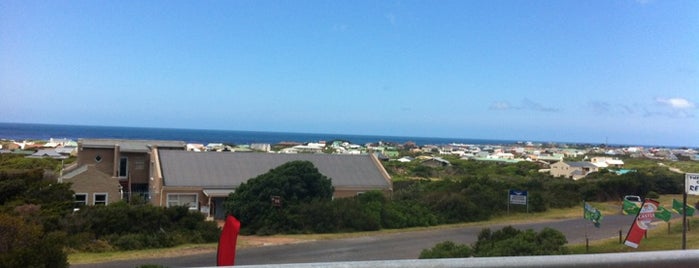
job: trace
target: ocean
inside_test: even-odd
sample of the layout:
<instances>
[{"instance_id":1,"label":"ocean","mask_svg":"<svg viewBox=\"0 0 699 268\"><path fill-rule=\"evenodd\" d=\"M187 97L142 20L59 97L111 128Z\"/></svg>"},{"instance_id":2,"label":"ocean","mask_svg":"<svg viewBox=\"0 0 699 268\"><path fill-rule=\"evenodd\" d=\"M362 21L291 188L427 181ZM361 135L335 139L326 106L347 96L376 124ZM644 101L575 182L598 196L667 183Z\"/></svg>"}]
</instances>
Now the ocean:
<instances>
[{"instance_id":1,"label":"ocean","mask_svg":"<svg viewBox=\"0 0 699 268\"><path fill-rule=\"evenodd\" d=\"M297 142L302 143L311 142L341 140L356 144L362 144L380 142L390 142L402 144L408 142L413 142L418 145L424 145L428 144L441 145L454 143L469 144L512 144L516 141L458 138L409 137L389 136L306 133L269 132L253 131L183 129L129 127L95 126L36 124L14 123L0 123L0 139L25 140L47 140L51 138L65 138L75 140L82 138L140 139L151 140L177 140L189 143L222 143L238 145L242 144L263 143L276 144L282 142Z\"/></svg>"}]
</instances>

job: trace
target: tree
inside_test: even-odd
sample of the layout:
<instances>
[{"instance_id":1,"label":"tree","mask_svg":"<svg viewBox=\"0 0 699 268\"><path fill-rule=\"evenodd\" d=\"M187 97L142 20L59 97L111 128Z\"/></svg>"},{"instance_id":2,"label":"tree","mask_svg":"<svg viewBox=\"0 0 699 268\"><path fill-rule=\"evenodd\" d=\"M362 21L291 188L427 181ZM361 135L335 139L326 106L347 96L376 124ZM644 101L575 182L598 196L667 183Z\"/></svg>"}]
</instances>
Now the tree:
<instances>
[{"instance_id":1,"label":"tree","mask_svg":"<svg viewBox=\"0 0 699 268\"><path fill-rule=\"evenodd\" d=\"M330 201L334 191L331 179L320 173L316 167L310 161L292 161L273 169L266 173L253 178L242 184L232 193L224 204L225 208L241 221L243 231L255 232L263 227L273 232L283 231L289 226L284 226L287 216L286 208L303 203L308 203L315 200L324 201ZM272 197L278 197L280 202L279 206L273 206Z\"/></svg>"}]
</instances>

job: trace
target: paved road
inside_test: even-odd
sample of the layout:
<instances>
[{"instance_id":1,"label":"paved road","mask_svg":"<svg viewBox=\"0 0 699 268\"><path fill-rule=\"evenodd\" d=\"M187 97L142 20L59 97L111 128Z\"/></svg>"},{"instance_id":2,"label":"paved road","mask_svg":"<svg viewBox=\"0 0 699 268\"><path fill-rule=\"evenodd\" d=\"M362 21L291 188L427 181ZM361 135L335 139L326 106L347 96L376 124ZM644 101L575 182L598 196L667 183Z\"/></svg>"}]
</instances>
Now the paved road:
<instances>
[{"instance_id":1,"label":"paved road","mask_svg":"<svg viewBox=\"0 0 699 268\"><path fill-rule=\"evenodd\" d=\"M289 263L352 261L404 259L416 259L423 249L432 247L437 243L449 240L463 244L470 244L476 241L478 233L486 227L496 231L505 225L468 227L400 233L344 239L319 241L285 245L241 249L237 251L236 265L272 264ZM554 221L542 223L520 224L514 226L519 229L531 229L538 231L546 227L554 228L564 233L570 243L584 243L586 232L590 240L595 240L619 236L619 229L625 236L634 216L616 215L605 216L600 228L596 228L588 221L581 219ZM145 264L155 264L170 267L192 267L215 266L215 252L196 255L178 257L134 260L104 263L89 265L75 265L70 267L104 267L108 268L129 267L135 267Z\"/></svg>"}]
</instances>

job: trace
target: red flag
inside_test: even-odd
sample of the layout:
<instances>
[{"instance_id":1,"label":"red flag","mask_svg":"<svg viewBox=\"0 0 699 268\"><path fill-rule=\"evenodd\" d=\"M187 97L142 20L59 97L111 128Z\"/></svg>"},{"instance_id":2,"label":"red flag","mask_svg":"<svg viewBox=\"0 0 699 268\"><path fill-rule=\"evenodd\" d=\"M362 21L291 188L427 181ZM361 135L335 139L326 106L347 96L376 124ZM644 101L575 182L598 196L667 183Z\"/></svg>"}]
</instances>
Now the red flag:
<instances>
[{"instance_id":1,"label":"red flag","mask_svg":"<svg viewBox=\"0 0 699 268\"><path fill-rule=\"evenodd\" d=\"M236 218L231 215L227 215L220 238L218 246L217 261L217 266L230 266L234 265L237 241L237 237L239 233L240 227L240 222Z\"/></svg>"},{"instance_id":2,"label":"red flag","mask_svg":"<svg viewBox=\"0 0 699 268\"><path fill-rule=\"evenodd\" d=\"M650 226L650 224L655 217L655 212L658 210L659 202L651 199L646 199L642 204L641 208L638 213L626 237L624 244L631 247L636 248L638 247L643 237Z\"/></svg>"}]
</instances>

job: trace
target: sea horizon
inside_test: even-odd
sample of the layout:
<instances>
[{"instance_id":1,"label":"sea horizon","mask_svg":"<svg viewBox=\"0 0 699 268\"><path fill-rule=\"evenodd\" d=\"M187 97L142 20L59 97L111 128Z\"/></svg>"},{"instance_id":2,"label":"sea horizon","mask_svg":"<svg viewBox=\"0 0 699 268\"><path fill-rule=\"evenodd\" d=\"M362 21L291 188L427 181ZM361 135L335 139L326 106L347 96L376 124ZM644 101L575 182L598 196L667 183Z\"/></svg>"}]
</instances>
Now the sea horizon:
<instances>
[{"instance_id":1,"label":"sea horizon","mask_svg":"<svg viewBox=\"0 0 699 268\"><path fill-rule=\"evenodd\" d=\"M402 144L412 142L419 146L430 145L462 144L485 145L504 145L528 142L546 144L552 143L561 144L597 145L593 143L581 142L562 142L522 140L433 137L353 134L315 133L271 131L233 130L209 129L143 127L74 125L64 124L33 123L0 122L0 139L17 140L47 140L51 138L77 140L82 138L107 139L158 140L176 140L191 143L222 143L239 145L243 144L262 143L277 144L283 142L295 142L302 143L341 140L357 144L361 144L381 142ZM663 147L680 148L677 146L641 145L619 144L606 144L614 147L627 146Z\"/></svg>"}]
</instances>

